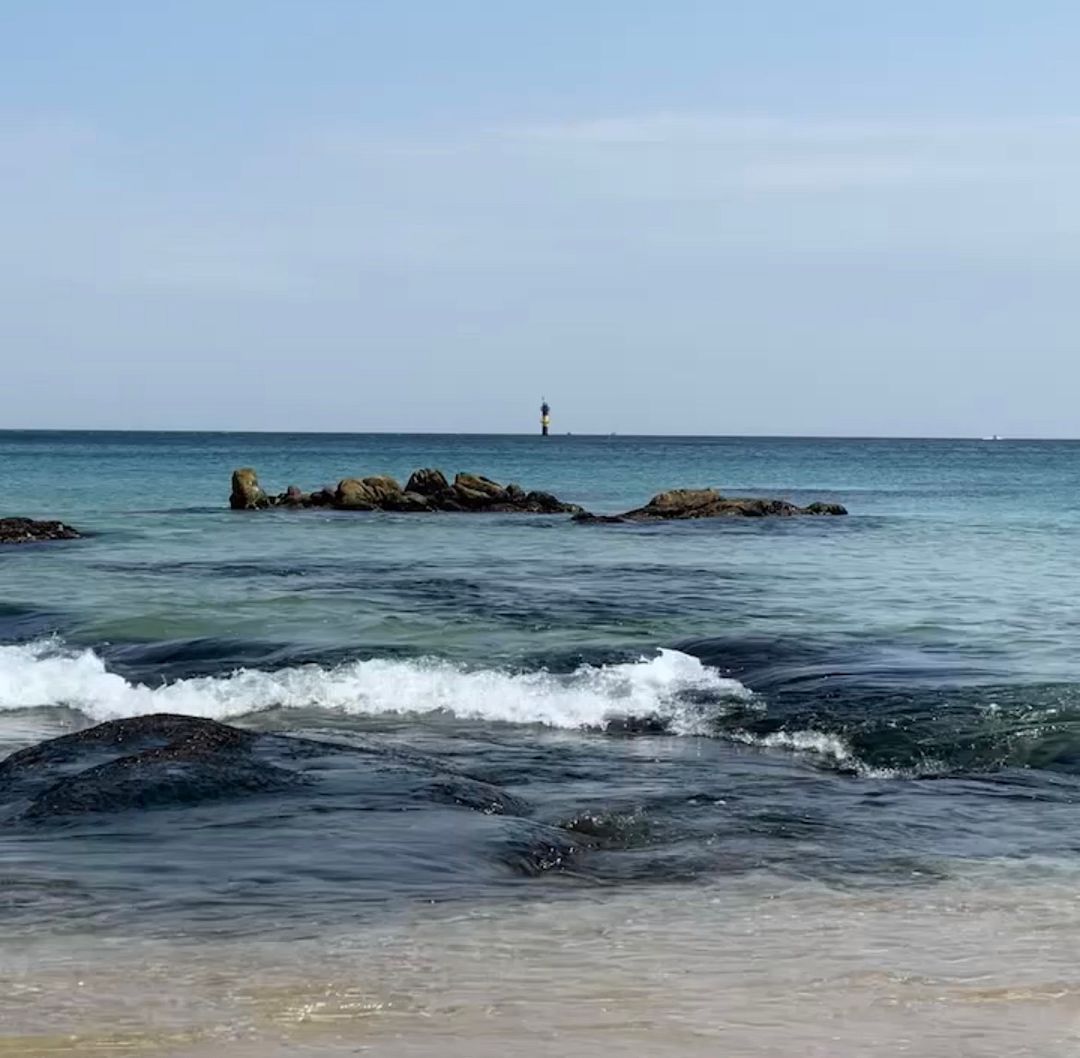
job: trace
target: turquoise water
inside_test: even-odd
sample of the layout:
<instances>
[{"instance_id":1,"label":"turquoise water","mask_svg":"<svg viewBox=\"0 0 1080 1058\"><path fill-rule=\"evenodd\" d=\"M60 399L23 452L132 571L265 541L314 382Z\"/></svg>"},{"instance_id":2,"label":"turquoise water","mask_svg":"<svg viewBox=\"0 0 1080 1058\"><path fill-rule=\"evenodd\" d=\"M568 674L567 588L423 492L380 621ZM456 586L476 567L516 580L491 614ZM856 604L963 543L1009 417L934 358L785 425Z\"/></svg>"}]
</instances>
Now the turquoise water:
<instances>
[{"instance_id":1,"label":"turquoise water","mask_svg":"<svg viewBox=\"0 0 1080 1058\"><path fill-rule=\"evenodd\" d=\"M1079 655L1071 602L1080 584L1072 546L1080 521L1080 447L1069 443L751 439L401 436L54 434L0 434L7 511L65 518L94 536L75 548L3 555L4 596L7 603L55 614L65 634L84 644L213 636L353 650L365 656L392 649L511 662L547 651L640 649L717 635L862 644L910 655L912 664L969 668L1008 677L1073 679ZM359 473L391 473L403 479L417 466L469 469L551 491L600 512L626 509L667 486L712 484L730 492L842 501L852 510L847 521L582 528L543 518L356 516L314 511L237 516L225 508L230 470L250 463L273 488L296 482L308 487Z\"/></svg>"}]
</instances>

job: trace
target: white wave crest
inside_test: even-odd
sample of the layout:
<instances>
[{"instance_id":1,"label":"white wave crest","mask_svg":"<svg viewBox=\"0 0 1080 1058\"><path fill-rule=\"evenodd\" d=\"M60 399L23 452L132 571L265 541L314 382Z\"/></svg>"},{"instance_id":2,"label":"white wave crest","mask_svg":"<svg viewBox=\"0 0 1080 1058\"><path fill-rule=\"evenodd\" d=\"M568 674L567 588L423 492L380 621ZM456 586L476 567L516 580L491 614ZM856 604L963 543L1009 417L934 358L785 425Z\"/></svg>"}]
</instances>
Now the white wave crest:
<instances>
[{"instance_id":1,"label":"white wave crest","mask_svg":"<svg viewBox=\"0 0 1080 1058\"><path fill-rule=\"evenodd\" d=\"M940 769L935 765L929 765L917 772L905 773L896 769L873 767L861 760L846 740L838 735L814 730L796 730L792 731L778 731L765 736L756 736L744 731L728 732L726 737L735 742L757 747L786 750L798 755L807 755L817 759L827 766L852 772L862 778L881 779L898 778L905 774L933 773Z\"/></svg>"},{"instance_id":2,"label":"white wave crest","mask_svg":"<svg viewBox=\"0 0 1080 1058\"><path fill-rule=\"evenodd\" d=\"M493 669L472 669L446 661L377 659L356 661L329 668L312 664L269 672L245 668L227 676L182 679L157 687L133 683L110 671L94 652L69 650L55 639L23 645L0 647L0 711L45 706L67 706L97 721L161 711L218 719L233 718L271 707L333 709L360 715L445 711L461 718L574 728L597 726L619 717L661 717L676 731L689 734L698 727L701 708L682 704L680 695L707 696L710 702L751 697L747 689L688 654L662 649L657 656L628 663L583 667L562 676L545 671L514 673Z\"/></svg>"}]
</instances>

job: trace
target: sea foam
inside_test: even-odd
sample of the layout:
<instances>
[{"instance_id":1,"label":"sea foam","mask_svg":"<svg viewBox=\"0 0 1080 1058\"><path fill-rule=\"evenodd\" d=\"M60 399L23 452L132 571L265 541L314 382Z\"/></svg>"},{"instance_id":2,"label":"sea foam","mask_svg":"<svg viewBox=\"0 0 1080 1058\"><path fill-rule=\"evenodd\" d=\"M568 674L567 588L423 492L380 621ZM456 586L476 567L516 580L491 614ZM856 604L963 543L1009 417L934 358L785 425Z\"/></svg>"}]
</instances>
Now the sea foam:
<instances>
[{"instance_id":1,"label":"sea foam","mask_svg":"<svg viewBox=\"0 0 1080 1058\"><path fill-rule=\"evenodd\" d=\"M439 659L363 659L331 667L311 664L276 670L240 669L229 675L181 679L156 687L130 682L110 671L94 651L70 649L57 639L0 647L0 711L52 705L70 707L97 721L154 712L170 712L219 719L235 718L271 707L331 709L358 715L448 713L460 718L571 728L599 726L620 717L659 718L674 732L693 733L701 727L703 707L714 712L725 702L750 698L749 690L692 656L675 650L660 650L653 656L630 662L596 666L584 665L567 674L473 668Z\"/></svg>"}]
</instances>

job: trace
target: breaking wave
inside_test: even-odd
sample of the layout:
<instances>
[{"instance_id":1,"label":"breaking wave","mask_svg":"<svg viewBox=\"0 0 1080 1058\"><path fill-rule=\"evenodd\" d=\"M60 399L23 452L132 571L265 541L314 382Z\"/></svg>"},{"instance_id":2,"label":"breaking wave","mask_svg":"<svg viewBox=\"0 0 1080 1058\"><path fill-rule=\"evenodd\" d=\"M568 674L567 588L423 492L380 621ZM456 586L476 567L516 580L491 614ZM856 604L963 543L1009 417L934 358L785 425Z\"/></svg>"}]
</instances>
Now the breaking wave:
<instances>
[{"instance_id":1,"label":"breaking wave","mask_svg":"<svg viewBox=\"0 0 1080 1058\"><path fill-rule=\"evenodd\" d=\"M352 661L331 667L309 664L276 670L240 669L229 675L183 678L155 687L132 682L108 670L103 660L91 650L73 650L55 638L22 645L0 646L0 711L59 705L77 710L96 721L163 711L216 719L235 718L272 707L332 709L359 715L447 713L459 718L571 728L600 727L616 719L651 718L677 733L694 733L727 702L746 701L752 696L745 687L692 656L676 650L660 650L656 656L626 663L581 666L569 674L478 669L436 659L376 659Z\"/></svg>"}]
</instances>

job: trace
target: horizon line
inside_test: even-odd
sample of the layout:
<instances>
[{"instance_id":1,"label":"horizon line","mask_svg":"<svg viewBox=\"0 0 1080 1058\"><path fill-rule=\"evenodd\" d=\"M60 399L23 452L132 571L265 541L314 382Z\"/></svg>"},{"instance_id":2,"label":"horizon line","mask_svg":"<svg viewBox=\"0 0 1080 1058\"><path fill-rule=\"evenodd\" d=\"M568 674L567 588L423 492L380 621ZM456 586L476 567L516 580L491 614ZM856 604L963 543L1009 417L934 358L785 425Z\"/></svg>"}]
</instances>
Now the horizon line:
<instances>
[{"instance_id":1,"label":"horizon line","mask_svg":"<svg viewBox=\"0 0 1080 1058\"><path fill-rule=\"evenodd\" d=\"M990 437L967 434L811 434L733 433L727 434L679 433L561 432L545 436L533 431L356 430L175 428L162 429L117 427L0 427L0 436L15 434L132 434L188 436L207 435L236 436L292 436L357 437L393 436L402 437L501 437L534 438L550 443L560 438L621 439L810 440L936 441L1080 441L1080 436L995 435Z\"/></svg>"}]
</instances>

